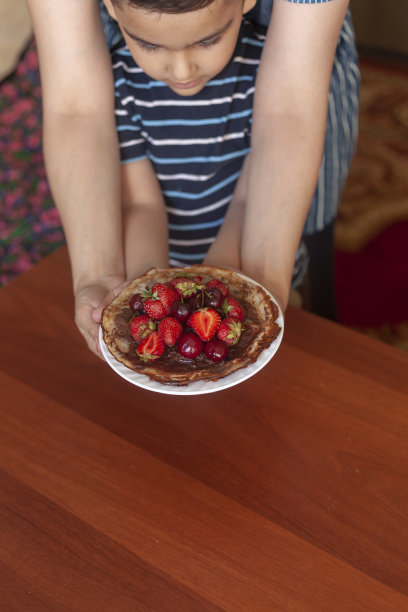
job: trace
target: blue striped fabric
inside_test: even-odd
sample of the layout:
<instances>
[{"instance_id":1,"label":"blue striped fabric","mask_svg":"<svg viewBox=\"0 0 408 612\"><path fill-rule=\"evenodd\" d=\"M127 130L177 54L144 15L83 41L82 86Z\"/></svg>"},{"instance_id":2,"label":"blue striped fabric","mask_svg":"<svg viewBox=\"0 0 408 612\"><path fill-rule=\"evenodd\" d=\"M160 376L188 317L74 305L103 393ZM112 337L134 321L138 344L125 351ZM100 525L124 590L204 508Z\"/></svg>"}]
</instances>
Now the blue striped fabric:
<instances>
[{"instance_id":1,"label":"blue striped fabric","mask_svg":"<svg viewBox=\"0 0 408 612\"><path fill-rule=\"evenodd\" d=\"M311 234L324 228L336 218L342 192L353 157L358 134L358 120L360 85L360 74L354 32L349 11L344 21L334 61L330 87L327 125L325 139L324 153L316 189L306 221L304 233Z\"/></svg>"},{"instance_id":2,"label":"blue striped fabric","mask_svg":"<svg viewBox=\"0 0 408 612\"><path fill-rule=\"evenodd\" d=\"M108 13L103 0L99 0L99 4L101 16L105 37L110 50L121 41L123 41L123 37L116 21L110 17Z\"/></svg>"},{"instance_id":3,"label":"blue striped fabric","mask_svg":"<svg viewBox=\"0 0 408 612\"><path fill-rule=\"evenodd\" d=\"M115 84L116 116L122 164L146 158L151 159L165 198L169 221L169 236L170 264L175 265L194 264L203 260L222 223L240 173L243 161L250 149L250 134L254 86L266 29L244 20L233 58L226 68L197 94L189 97L179 96L163 83L151 79L136 65L126 45L115 50L112 55Z\"/></svg>"}]
</instances>

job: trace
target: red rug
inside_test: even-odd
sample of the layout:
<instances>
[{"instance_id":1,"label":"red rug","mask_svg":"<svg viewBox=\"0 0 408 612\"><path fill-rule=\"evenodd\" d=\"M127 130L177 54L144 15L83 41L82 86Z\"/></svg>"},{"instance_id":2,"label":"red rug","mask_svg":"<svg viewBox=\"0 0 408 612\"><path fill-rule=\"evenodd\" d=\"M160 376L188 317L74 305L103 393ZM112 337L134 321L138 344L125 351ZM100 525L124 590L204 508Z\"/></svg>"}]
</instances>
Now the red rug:
<instances>
[{"instance_id":1,"label":"red rug","mask_svg":"<svg viewBox=\"0 0 408 612\"><path fill-rule=\"evenodd\" d=\"M339 320L346 325L359 327L376 328L388 323L393 326L408 320L408 221L393 224L382 232L358 253L336 252L336 270Z\"/></svg>"}]
</instances>

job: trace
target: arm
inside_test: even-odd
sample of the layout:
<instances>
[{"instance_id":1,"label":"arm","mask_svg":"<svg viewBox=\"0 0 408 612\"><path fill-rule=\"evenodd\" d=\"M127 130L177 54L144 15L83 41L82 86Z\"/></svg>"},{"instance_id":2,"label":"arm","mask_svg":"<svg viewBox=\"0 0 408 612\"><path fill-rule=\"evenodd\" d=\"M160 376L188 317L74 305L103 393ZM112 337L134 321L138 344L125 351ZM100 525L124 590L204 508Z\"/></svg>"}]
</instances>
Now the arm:
<instances>
[{"instance_id":1,"label":"arm","mask_svg":"<svg viewBox=\"0 0 408 612\"><path fill-rule=\"evenodd\" d=\"M293 265L303 226L316 184L322 155L327 114L328 93L334 55L341 27L349 0L332 0L326 3L310 5L293 4L284 0L275 0L266 42L256 84L250 165L241 254L243 271L266 286L286 309L288 299Z\"/></svg>"},{"instance_id":2,"label":"arm","mask_svg":"<svg viewBox=\"0 0 408 612\"><path fill-rule=\"evenodd\" d=\"M68 0L27 0L33 23L39 53L43 98L44 130L44 152L47 172L53 195L61 217L68 245L72 269L74 290L76 297L76 321L90 348L96 352L98 325L92 317L95 308L108 292L125 279L119 181L119 158L113 107L113 83L110 59L98 11L98 3L94 0L83 0L79 3Z\"/></svg>"},{"instance_id":3,"label":"arm","mask_svg":"<svg viewBox=\"0 0 408 612\"><path fill-rule=\"evenodd\" d=\"M249 165L249 156L246 156L241 173L236 185L233 196L223 223L219 231L215 240L208 251L205 260L204 264L239 269L241 269L241 256L240 252L241 248L242 232L245 210L245 202L247 190L248 173Z\"/></svg>"},{"instance_id":4,"label":"arm","mask_svg":"<svg viewBox=\"0 0 408 612\"><path fill-rule=\"evenodd\" d=\"M152 163L146 158L139 161L122 164L121 171L122 197L124 220L124 237L126 261L127 262L126 275L128 279L133 279L152 267L169 267L168 256L168 222L164 199Z\"/></svg>"}]
</instances>

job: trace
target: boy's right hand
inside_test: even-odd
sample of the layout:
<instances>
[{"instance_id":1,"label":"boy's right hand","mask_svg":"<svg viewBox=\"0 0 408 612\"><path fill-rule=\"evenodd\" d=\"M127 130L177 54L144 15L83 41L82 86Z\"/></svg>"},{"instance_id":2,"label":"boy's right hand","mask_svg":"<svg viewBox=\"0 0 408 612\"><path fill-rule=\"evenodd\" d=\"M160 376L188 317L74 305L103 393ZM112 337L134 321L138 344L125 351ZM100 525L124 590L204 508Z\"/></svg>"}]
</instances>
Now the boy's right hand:
<instances>
[{"instance_id":1,"label":"boy's right hand","mask_svg":"<svg viewBox=\"0 0 408 612\"><path fill-rule=\"evenodd\" d=\"M75 321L78 328L85 339L90 350L100 358L102 358L100 350L98 337L99 333L99 326L103 309L121 290L126 283L124 276L110 276L95 281L78 289L75 296Z\"/></svg>"}]
</instances>

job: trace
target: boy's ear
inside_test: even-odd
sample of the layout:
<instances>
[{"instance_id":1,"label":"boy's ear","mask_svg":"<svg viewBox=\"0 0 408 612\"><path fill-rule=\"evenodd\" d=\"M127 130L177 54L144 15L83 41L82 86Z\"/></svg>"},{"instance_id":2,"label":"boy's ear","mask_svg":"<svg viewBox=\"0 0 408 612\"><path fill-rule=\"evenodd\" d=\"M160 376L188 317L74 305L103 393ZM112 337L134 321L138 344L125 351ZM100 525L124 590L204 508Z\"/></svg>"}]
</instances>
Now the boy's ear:
<instances>
[{"instance_id":1,"label":"boy's ear","mask_svg":"<svg viewBox=\"0 0 408 612\"><path fill-rule=\"evenodd\" d=\"M253 8L255 7L257 0L244 0L243 13L244 14L248 12Z\"/></svg>"},{"instance_id":2,"label":"boy's ear","mask_svg":"<svg viewBox=\"0 0 408 612\"><path fill-rule=\"evenodd\" d=\"M112 4L112 1L110 0L103 0L107 11L110 17L117 21L115 10Z\"/></svg>"}]
</instances>

